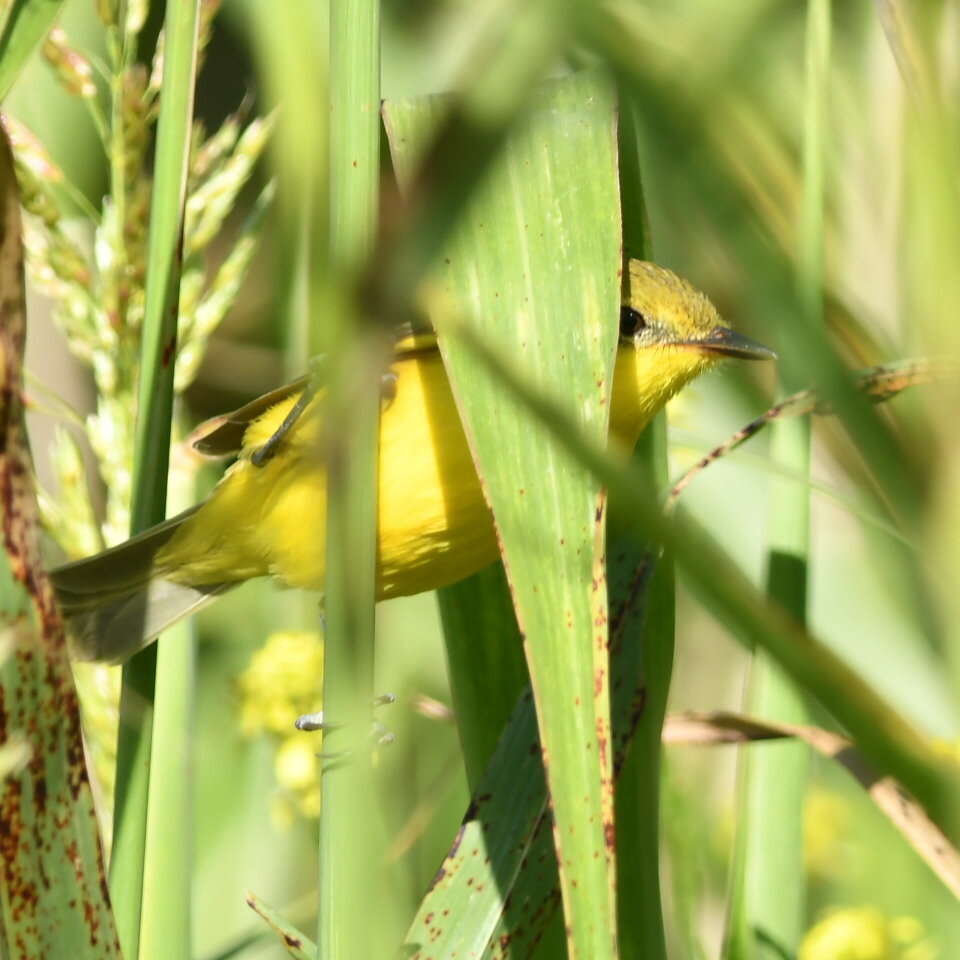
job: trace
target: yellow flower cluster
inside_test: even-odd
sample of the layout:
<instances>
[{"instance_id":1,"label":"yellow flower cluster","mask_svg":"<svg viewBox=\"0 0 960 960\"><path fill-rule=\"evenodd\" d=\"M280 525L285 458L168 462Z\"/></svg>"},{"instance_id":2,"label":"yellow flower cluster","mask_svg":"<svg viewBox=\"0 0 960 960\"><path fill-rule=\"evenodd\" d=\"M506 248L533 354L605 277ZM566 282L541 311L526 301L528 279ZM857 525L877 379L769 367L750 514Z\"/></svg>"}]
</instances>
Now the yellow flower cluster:
<instances>
[{"instance_id":1,"label":"yellow flower cluster","mask_svg":"<svg viewBox=\"0 0 960 960\"><path fill-rule=\"evenodd\" d=\"M917 918L906 916L888 917L875 907L866 906L851 908L839 908L829 911L803 938L797 960L936 960L940 952Z\"/></svg>"},{"instance_id":2,"label":"yellow flower cluster","mask_svg":"<svg viewBox=\"0 0 960 960\"><path fill-rule=\"evenodd\" d=\"M274 818L279 825L289 825L295 816L318 817L320 808L319 769L322 738L319 733L305 733L295 730L294 723L298 716L318 710L321 706L323 647L321 636L313 631L280 631L271 635L263 646L254 653L248 666L238 679L242 699L241 730L248 738L267 732L280 738L275 759L275 773L280 789L273 805Z\"/></svg>"}]
</instances>

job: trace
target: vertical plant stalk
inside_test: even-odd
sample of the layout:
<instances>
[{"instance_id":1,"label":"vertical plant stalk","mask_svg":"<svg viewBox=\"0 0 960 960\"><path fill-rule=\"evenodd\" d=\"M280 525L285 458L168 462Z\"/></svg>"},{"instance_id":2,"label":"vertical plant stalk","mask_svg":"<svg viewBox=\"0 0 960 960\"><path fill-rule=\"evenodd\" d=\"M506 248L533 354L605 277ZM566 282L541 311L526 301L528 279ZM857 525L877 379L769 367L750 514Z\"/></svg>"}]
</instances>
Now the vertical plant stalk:
<instances>
[{"instance_id":1,"label":"vertical plant stalk","mask_svg":"<svg viewBox=\"0 0 960 960\"><path fill-rule=\"evenodd\" d=\"M134 534L165 518L169 455L184 208L196 68L199 0L171 0L166 12L164 80L157 139L155 174L151 203L137 428L136 432L131 530ZM157 650L162 641L140 653L124 666L120 711L111 885L124 954L134 959L140 954L140 939L155 684L183 684L189 680L173 673L180 666L167 660L157 678ZM180 801L168 807L166 803L154 815L168 818L166 826L156 821L149 831L162 846L174 842L189 843ZM177 757L166 758L177 765L158 778L166 795L189 789ZM188 882L186 853L180 853L176 876L156 877L155 883L172 894ZM169 944L184 942L183 928L176 932L165 928ZM189 924L189 913L179 916L165 915L163 922ZM164 692L163 698L182 703L183 694ZM149 909L163 909L163 904L150 902Z\"/></svg>"},{"instance_id":2,"label":"vertical plant stalk","mask_svg":"<svg viewBox=\"0 0 960 960\"><path fill-rule=\"evenodd\" d=\"M727 955L735 958L794 956L801 938L805 906L803 847L803 807L809 764L809 748L800 742L754 746L741 752L739 829L735 859L735 883ZM809 0L806 30L806 88L803 149L803 186L797 276L802 323L810 329L823 323L822 286L824 246L824 149L828 125L827 98L829 76L831 0ZM768 595L802 623L806 621L810 538L810 504L808 480L810 465L810 418L791 418L772 425L771 456L786 476L797 479L775 481L771 495L767 584ZM766 651L756 651L750 670L747 710L750 715L795 724L807 722L807 711L802 693ZM795 388L788 375L782 378L782 393Z\"/></svg>"},{"instance_id":3,"label":"vertical plant stalk","mask_svg":"<svg viewBox=\"0 0 960 960\"><path fill-rule=\"evenodd\" d=\"M381 867L373 822L377 817L368 743L373 687L379 407L379 356L370 325L355 310L355 280L373 248L378 208L380 121L380 0L340 0L330 5L330 155L329 258L333 277L347 288L341 309L327 310L317 334L332 360L325 415L330 426L323 453L327 460L326 576L323 711L340 727L334 737L325 737L325 752L347 755L343 762L327 762L323 772L319 851L320 861L318 951L319 960L337 960L389 954L382 943L383 913L371 918L368 907Z\"/></svg>"},{"instance_id":4,"label":"vertical plant stalk","mask_svg":"<svg viewBox=\"0 0 960 960\"><path fill-rule=\"evenodd\" d=\"M666 554L659 559L647 592L646 615L640 635L626 635L622 643L635 642L643 645L642 670L643 708L633 743L617 781L618 915L623 958L665 959L666 951L659 873L659 803L662 748L661 733L673 669L675 604L673 566ZM625 257L652 258L641 172L641 127L639 105L631 96L625 83L619 89L620 120L619 157ZM660 413L645 430L635 454L653 489L664 489L668 480L666 414ZM608 554L611 569L611 610L620 600L613 591L615 576L612 566L622 554L640 564L643 552L637 545L618 540L614 548L612 534ZM634 684L637 678L611 676L612 684ZM615 725L615 740L621 741Z\"/></svg>"}]
</instances>

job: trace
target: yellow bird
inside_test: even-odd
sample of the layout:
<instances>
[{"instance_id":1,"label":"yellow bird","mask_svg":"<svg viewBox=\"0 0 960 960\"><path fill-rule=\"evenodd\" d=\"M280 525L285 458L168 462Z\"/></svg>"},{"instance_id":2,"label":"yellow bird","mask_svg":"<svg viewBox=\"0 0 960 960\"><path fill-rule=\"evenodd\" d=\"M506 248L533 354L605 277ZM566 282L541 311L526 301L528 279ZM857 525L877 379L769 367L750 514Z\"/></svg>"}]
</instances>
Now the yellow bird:
<instances>
[{"instance_id":1,"label":"yellow bird","mask_svg":"<svg viewBox=\"0 0 960 960\"><path fill-rule=\"evenodd\" d=\"M305 379L256 400L219 421L219 426L196 443L203 452L239 455L206 502L102 554L61 567L52 575L63 610L70 624L75 656L85 659L122 661L155 638L161 631L228 588L250 578L271 575L287 586L321 590L324 578L325 470L317 453L321 420L315 411L323 396L304 397ZM420 337L399 343L392 367L396 379L394 394L382 411L379 442L378 599L414 594L448 585L477 571L498 557L494 529L435 340ZM611 406L610 433L630 449L647 423L680 388L725 357L766 359L773 353L722 324L710 300L672 272L651 263L630 260L621 318ZM276 433L299 401L302 410L286 432ZM272 456L262 456L269 441Z\"/></svg>"}]
</instances>

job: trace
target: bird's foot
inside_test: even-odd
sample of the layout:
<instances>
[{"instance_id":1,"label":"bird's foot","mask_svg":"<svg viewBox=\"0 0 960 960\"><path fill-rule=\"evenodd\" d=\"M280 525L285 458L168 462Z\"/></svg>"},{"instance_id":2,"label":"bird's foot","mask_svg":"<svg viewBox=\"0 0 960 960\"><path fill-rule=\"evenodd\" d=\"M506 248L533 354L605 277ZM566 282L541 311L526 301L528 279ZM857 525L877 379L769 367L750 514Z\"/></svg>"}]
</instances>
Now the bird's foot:
<instances>
[{"instance_id":1,"label":"bird's foot","mask_svg":"<svg viewBox=\"0 0 960 960\"><path fill-rule=\"evenodd\" d=\"M302 715L295 720L295 727L299 730L306 732L322 731L328 735L342 728L343 725L327 719L323 710ZM367 736L367 749L373 751L391 744L395 741L395 735L384 725L374 718ZM352 754L351 750L333 751L325 751L318 755L325 763L324 770L328 771L334 767L346 761ZM375 708L396 702L396 695L388 693L375 697L371 704Z\"/></svg>"}]
</instances>

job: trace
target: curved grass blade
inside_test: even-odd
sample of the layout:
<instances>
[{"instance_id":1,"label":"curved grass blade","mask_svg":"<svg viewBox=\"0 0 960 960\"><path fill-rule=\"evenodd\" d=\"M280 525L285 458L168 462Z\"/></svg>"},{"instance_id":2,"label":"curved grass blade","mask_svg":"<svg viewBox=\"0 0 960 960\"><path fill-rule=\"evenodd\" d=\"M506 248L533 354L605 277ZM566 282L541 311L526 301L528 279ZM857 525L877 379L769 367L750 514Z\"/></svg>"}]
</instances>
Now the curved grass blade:
<instances>
[{"instance_id":1,"label":"curved grass blade","mask_svg":"<svg viewBox=\"0 0 960 960\"><path fill-rule=\"evenodd\" d=\"M21 361L26 328L19 200L7 136L0 133L0 201L3 213L0 234L0 287L5 291L0 313L0 479L4 549L0 554L0 643L9 654L0 666L0 751L27 746L29 759L0 780L0 835L3 868L0 872L0 955L12 958L43 957L49 960L70 960L75 957L120 958L120 947L111 911L95 810L84 759L77 694L74 688L63 629L48 577L40 564L37 514L30 459L23 417Z\"/></svg>"},{"instance_id":2,"label":"curved grass blade","mask_svg":"<svg viewBox=\"0 0 960 960\"><path fill-rule=\"evenodd\" d=\"M0 104L4 101L29 58L52 27L63 5L63 0L13 0L6 13L0 37Z\"/></svg>"},{"instance_id":3,"label":"curved grass blade","mask_svg":"<svg viewBox=\"0 0 960 960\"><path fill-rule=\"evenodd\" d=\"M613 811L606 653L606 593L602 569L591 560L603 534L599 486L558 449L549 431L533 428L521 407L463 352L448 347L441 334L441 347L474 455L495 515L533 683L562 870L561 879L572 956L599 958L616 956L612 830ZM485 333L525 359L526 376L566 398L566 406L599 441L606 433L605 397L610 382L619 302L620 243L613 104L610 86L596 77L581 74L546 86L525 126L516 132L467 211L465 220L448 249L439 284L445 294L485 327ZM387 104L385 111L395 164L402 179L411 176L418 150L442 112L443 102L436 100Z\"/></svg>"},{"instance_id":4,"label":"curved grass blade","mask_svg":"<svg viewBox=\"0 0 960 960\"><path fill-rule=\"evenodd\" d=\"M264 920L280 939L285 950L295 960L315 960L318 956L316 944L308 937L291 924L274 909L253 893L248 893L246 897L246 904Z\"/></svg>"}]
</instances>

